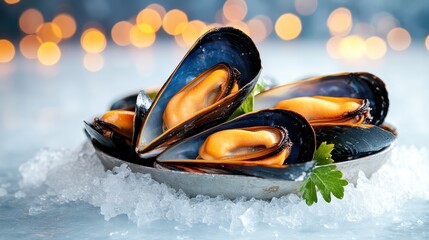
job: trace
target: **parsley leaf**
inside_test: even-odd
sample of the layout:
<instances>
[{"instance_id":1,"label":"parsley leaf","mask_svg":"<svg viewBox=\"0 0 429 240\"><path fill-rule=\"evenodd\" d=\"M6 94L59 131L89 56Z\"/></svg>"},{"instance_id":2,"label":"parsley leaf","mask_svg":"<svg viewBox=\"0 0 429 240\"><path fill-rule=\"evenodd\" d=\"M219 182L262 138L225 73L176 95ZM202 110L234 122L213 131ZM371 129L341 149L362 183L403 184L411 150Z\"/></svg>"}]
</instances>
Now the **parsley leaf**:
<instances>
[{"instance_id":1,"label":"parsley leaf","mask_svg":"<svg viewBox=\"0 0 429 240\"><path fill-rule=\"evenodd\" d=\"M314 168L307 179L303 181L299 191L302 192L302 197L306 202L307 205L310 206L318 201L316 190L316 186L320 192L325 201L329 203L331 200L331 194L337 198L341 200L344 196L344 188L348 183L346 180L342 179L343 175L341 171L337 170L337 167L334 165L323 166L334 162L331 153L334 147L334 144L328 144L325 142L323 142L316 151L314 155L314 159L316 162L317 167Z\"/></svg>"},{"instance_id":2,"label":"parsley leaf","mask_svg":"<svg viewBox=\"0 0 429 240\"><path fill-rule=\"evenodd\" d=\"M314 160L316 161L316 165L320 166L333 163L335 161L332 159L332 155L331 153L334 148L334 144L327 144L326 142L322 142L316 151L314 155Z\"/></svg>"},{"instance_id":3,"label":"parsley leaf","mask_svg":"<svg viewBox=\"0 0 429 240\"><path fill-rule=\"evenodd\" d=\"M229 120L233 119L237 117L246 113L254 111L253 110L254 100L254 96L263 91L264 91L266 85L265 81L261 78L257 83L254 88L250 95L247 97L240 107L236 109L232 115L230 116Z\"/></svg>"}]
</instances>

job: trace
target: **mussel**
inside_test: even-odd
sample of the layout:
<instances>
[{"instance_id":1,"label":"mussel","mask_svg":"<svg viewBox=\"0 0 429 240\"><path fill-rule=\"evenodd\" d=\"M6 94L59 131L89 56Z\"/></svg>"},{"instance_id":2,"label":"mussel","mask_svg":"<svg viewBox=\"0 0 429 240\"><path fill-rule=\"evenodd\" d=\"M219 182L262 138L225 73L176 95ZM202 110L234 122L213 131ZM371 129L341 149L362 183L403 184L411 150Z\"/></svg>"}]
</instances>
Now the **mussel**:
<instances>
[{"instance_id":1,"label":"mussel","mask_svg":"<svg viewBox=\"0 0 429 240\"><path fill-rule=\"evenodd\" d=\"M95 146L115 157L132 162L138 159L134 150L136 145L137 138L143 119L145 119L148 111L152 103L152 101L150 97L146 95L144 91L140 91L136 97L133 104L135 106L133 111L127 110L118 110L118 109L109 111L100 118L95 118L93 122L91 123L84 122L85 132L88 137Z\"/></svg>"},{"instance_id":2,"label":"mussel","mask_svg":"<svg viewBox=\"0 0 429 240\"><path fill-rule=\"evenodd\" d=\"M255 87L261 71L261 60L255 45L249 37L237 29L227 27L213 29L205 34L194 44L157 94L153 100L142 91L136 96L132 95L114 103L110 111L92 123L85 123L85 131L95 146L104 152L126 161L157 168L198 173L233 174L294 181L300 179L315 167L313 159L315 147L324 141L335 144L333 158L338 162L366 156L381 151L391 145L395 140L395 135L378 127L383 124L389 105L388 95L383 81L370 73L346 73L312 78L307 80L272 88L257 95L255 99L255 111L227 121L232 114L244 101Z\"/></svg>"},{"instance_id":3,"label":"mussel","mask_svg":"<svg viewBox=\"0 0 429 240\"><path fill-rule=\"evenodd\" d=\"M390 146L396 140L396 136L393 133L375 125L366 125L354 126L341 125L337 126L317 126L313 128L316 134L316 141L318 146L323 142L334 143L334 148L332 152L332 158L337 162L347 161L367 156L378 152Z\"/></svg>"},{"instance_id":4,"label":"mussel","mask_svg":"<svg viewBox=\"0 0 429 240\"><path fill-rule=\"evenodd\" d=\"M136 93L132 94L131 94L119 99L115 101L111 104L110 110L124 110L135 111L137 97L138 97L139 92ZM155 98L159 91L159 88L155 87L154 88L146 89L143 93L147 96L146 101L147 99L147 104L145 107L145 111L147 111L152 103L153 99Z\"/></svg>"},{"instance_id":5,"label":"mussel","mask_svg":"<svg viewBox=\"0 0 429 240\"><path fill-rule=\"evenodd\" d=\"M174 143L210 128L223 122L239 107L255 86L261 70L261 63L258 51L250 38L242 32L233 28L226 27L213 29L201 37L189 51L161 89L151 107L140 131L136 150L140 157L146 159L156 156Z\"/></svg>"},{"instance_id":6,"label":"mussel","mask_svg":"<svg viewBox=\"0 0 429 240\"><path fill-rule=\"evenodd\" d=\"M157 166L164 168L197 172L231 174L241 174L269 178L291 179L303 174L303 169L309 171L313 166L311 162L315 149L315 141L313 129L301 115L288 111L276 109L271 109L245 114L235 119L216 126L201 133L188 138L170 147L157 157Z\"/></svg>"},{"instance_id":7,"label":"mussel","mask_svg":"<svg viewBox=\"0 0 429 240\"><path fill-rule=\"evenodd\" d=\"M307 80L298 81L293 83L280 86L258 94L255 98L255 110L275 107L276 105L285 100L304 97L312 97L311 100L318 96L336 98L344 100L359 99L357 100L368 101L369 104L361 103L362 107L358 106L353 110L344 112L343 117L355 117L361 119L355 124L367 123L380 126L383 123L388 111L389 103L388 94L384 82L373 74L362 72L356 73L344 73L311 78ZM342 121L348 124L350 122ZM370 114L367 113L370 109Z\"/></svg>"}]
</instances>

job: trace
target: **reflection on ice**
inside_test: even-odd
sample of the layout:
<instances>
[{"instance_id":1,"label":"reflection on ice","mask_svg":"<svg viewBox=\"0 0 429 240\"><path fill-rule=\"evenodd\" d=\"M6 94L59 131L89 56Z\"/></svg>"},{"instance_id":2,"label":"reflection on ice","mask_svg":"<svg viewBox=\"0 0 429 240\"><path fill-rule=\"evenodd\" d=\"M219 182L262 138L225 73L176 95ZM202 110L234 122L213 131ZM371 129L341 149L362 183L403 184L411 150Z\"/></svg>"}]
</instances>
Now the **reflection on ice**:
<instances>
[{"instance_id":1,"label":"reflection on ice","mask_svg":"<svg viewBox=\"0 0 429 240\"><path fill-rule=\"evenodd\" d=\"M36 191L40 198L45 200L32 207L32 214L48 211L53 205L67 203L73 201L83 201L97 207L106 220L124 214L137 225L142 226L159 221L175 221L189 227L201 224L215 226L229 232L252 232L258 230L262 224L283 229L324 229L332 231L340 230L346 224L360 224L362 228L370 227L368 220L378 221L380 217L393 215L417 199L429 201L429 169L428 154L426 150L412 147L399 147L395 149L392 157L385 166L369 180L362 173L356 186L350 185L346 186L344 200L339 200L334 198L330 204L321 201L309 208L298 196L293 194L268 201L239 199L231 200L220 197L212 198L204 196L189 198L183 193L153 180L148 174L133 173L124 165L106 173L89 143L85 143L81 148L74 151L64 150L55 151L43 150L33 159L23 164L20 168L22 177L20 190L15 193L15 198L26 198L26 193ZM396 227L404 228L406 224L423 225L425 220L408 218L409 222L400 220ZM7 193L6 189L0 188L0 193Z\"/></svg>"}]
</instances>

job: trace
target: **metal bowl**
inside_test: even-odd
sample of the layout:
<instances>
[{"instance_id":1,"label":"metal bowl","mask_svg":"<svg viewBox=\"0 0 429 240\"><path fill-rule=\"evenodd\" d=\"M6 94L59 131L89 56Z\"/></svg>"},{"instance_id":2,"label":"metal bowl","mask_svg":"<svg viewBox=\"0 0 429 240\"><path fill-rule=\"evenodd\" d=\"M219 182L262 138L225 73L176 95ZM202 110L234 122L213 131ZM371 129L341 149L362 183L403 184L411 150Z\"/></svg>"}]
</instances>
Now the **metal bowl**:
<instances>
[{"instance_id":1,"label":"metal bowl","mask_svg":"<svg viewBox=\"0 0 429 240\"><path fill-rule=\"evenodd\" d=\"M125 163L134 172L150 174L153 179L161 183L164 183L177 190L181 190L190 196L203 195L214 197L221 195L227 198L233 199L241 197L261 199L270 199L274 197L280 197L292 193L297 193L301 185L302 181L292 181L265 179L261 178L237 175L206 174L200 173L192 173L153 168L131 163L118 159L107 154L96 148L94 150L107 171ZM368 156L344 162L334 163L340 171L341 170L345 177L350 183L355 184L357 180L359 171L361 171L368 177L378 170L389 158L393 149L395 144L394 143L380 152Z\"/></svg>"}]
</instances>

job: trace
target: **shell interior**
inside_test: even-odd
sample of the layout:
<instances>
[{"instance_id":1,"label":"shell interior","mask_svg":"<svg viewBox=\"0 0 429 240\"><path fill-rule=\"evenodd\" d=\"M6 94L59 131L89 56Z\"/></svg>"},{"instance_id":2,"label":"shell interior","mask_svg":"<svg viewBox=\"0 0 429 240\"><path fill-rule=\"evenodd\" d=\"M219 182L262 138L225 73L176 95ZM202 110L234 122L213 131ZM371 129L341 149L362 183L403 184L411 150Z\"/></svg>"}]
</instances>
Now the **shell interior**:
<instances>
[{"instance_id":1,"label":"shell interior","mask_svg":"<svg viewBox=\"0 0 429 240\"><path fill-rule=\"evenodd\" d=\"M141 157L150 157L158 154L169 145L184 138L205 130L226 120L233 112L244 100L256 84L261 68L260 57L255 45L249 37L237 29L227 27L214 29L208 32L199 39L189 51L164 85L155 99L153 104L142 126L137 144L138 151ZM163 130L163 124L162 115L170 99L181 89L201 73L220 63L225 63L240 71L240 78L237 84L240 89L234 98L224 102L221 106L214 106L216 109L212 111L208 111L195 117L195 119L188 121L165 132ZM161 144L162 148L157 149Z\"/></svg>"}]
</instances>

